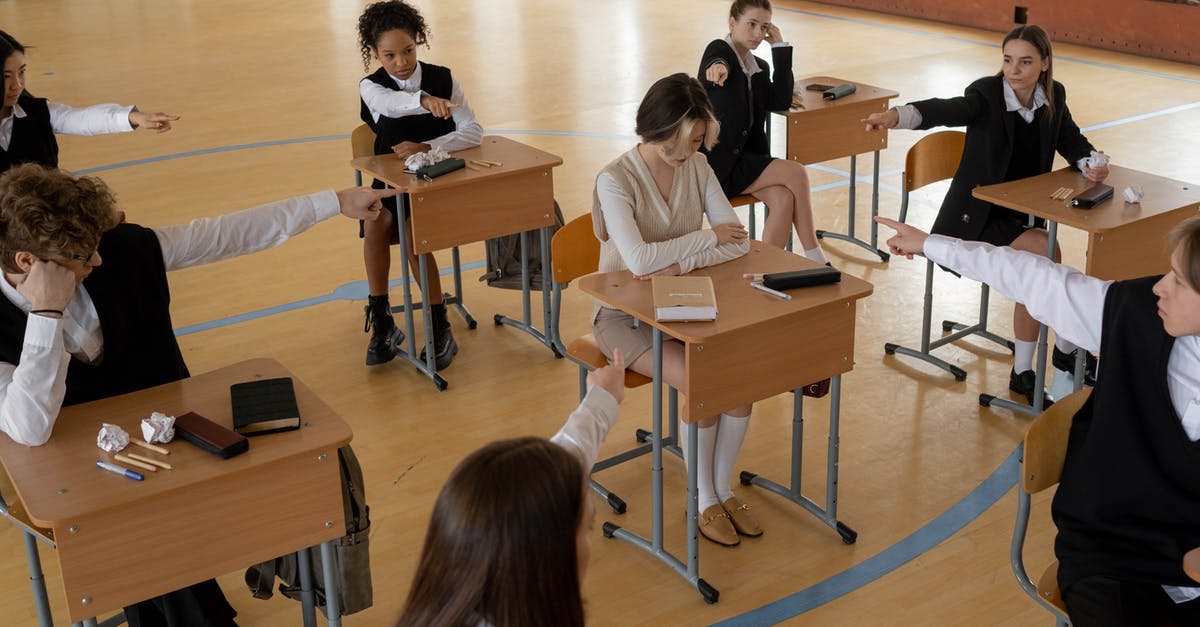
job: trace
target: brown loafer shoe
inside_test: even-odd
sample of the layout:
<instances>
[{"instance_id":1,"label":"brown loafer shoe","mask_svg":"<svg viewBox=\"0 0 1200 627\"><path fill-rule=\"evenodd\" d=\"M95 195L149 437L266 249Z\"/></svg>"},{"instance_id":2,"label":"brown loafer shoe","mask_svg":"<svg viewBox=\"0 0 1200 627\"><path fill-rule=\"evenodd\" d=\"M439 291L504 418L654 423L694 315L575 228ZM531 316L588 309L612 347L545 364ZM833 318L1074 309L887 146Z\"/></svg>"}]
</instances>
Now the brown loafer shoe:
<instances>
[{"instance_id":1,"label":"brown loafer shoe","mask_svg":"<svg viewBox=\"0 0 1200 627\"><path fill-rule=\"evenodd\" d=\"M698 516L698 529L705 538L718 544L726 546L735 546L739 544L740 540L727 512L719 504L711 506Z\"/></svg>"},{"instance_id":2,"label":"brown loafer shoe","mask_svg":"<svg viewBox=\"0 0 1200 627\"><path fill-rule=\"evenodd\" d=\"M739 534L750 537L757 537L762 535L763 531L755 517L751 514L749 505L743 503L737 496L733 496L721 505L729 515L733 526Z\"/></svg>"}]
</instances>

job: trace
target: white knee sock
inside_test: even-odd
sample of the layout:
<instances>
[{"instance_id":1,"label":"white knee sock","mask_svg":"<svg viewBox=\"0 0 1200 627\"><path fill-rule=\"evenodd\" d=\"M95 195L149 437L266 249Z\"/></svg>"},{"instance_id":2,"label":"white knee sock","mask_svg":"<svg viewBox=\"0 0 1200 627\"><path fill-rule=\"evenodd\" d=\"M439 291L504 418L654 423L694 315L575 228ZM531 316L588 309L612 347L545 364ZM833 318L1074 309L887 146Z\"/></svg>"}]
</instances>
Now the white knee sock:
<instances>
[{"instance_id":1,"label":"white knee sock","mask_svg":"<svg viewBox=\"0 0 1200 627\"><path fill-rule=\"evenodd\" d=\"M720 503L713 486L714 451L717 440L719 424L707 428L699 427L696 445L697 459L697 477L698 513L703 513L707 508ZM681 423L681 442L685 455L686 464L686 436L682 433L687 429L686 424Z\"/></svg>"},{"instance_id":2,"label":"white knee sock","mask_svg":"<svg viewBox=\"0 0 1200 627\"><path fill-rule=\"evenodd\" d=\"M1055 347L1062 352L1069 354L1076 350L1078 347L1067 340L1056 334Z\"/></svg>"},{"instance_id":3,"label":"white knee sock","mask_svg":"<svg viewBox=\"0 0 1200 627\"><path fill-rule=\"evenodd\" d=\"M820 246L810 249L804 250L804 257L822 264L828 263L828 260Z\"/></svg>"},{"instance_id":4,"label":"white knee sock","mask_svg":"<svg viewBox=\"0 0 1200 627\"><path fill-rule=\"evenodd\" d=\"M720 428L717 435L714 456L714 487L718 498L723 502L732 497L731 483L735 469L736 461L748 429L749 417L737 417L722 413L719 419Z\"/></svg>"},{"instance_id":5,"label":"white knee sock","mask_svg":"<svg viewBox=\"0 0 1200 627\"><path fill-rule=\"evenodd\" d=\"M1013 371L1019 374L1026 371L1032 370L1033 359L1036 349L1036 341L1023 341L1018 339L1014 341L1014 358Z\"/></svg>"}]
</instances>

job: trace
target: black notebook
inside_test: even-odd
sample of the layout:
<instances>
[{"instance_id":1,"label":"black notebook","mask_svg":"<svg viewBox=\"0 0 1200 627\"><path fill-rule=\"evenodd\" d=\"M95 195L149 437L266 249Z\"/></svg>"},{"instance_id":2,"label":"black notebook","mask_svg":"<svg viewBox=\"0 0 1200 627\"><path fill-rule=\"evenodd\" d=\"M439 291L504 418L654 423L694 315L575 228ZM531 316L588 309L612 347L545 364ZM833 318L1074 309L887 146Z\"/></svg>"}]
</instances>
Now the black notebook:
<instances>
[{"instance_id":1,"label":"black notebook","mask_svg":"<svg viewBox=\"0 0 1200 627\"><path fill-rule=\"evenodd\" d=\"M231 386L232 415L234 431L245 436L255 436L300 428L300 418L292 378L275 378L235 384Z\"/></svg>"}]
</instances>

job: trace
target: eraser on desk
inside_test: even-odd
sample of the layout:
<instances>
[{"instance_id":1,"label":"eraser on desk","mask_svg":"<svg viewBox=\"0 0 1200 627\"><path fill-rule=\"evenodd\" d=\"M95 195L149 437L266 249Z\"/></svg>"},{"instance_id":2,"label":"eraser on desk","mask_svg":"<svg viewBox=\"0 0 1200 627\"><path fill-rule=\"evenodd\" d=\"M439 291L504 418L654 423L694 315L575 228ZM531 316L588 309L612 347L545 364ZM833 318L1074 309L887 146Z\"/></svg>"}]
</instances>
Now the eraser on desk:
<instances>
[{"instance_id":1,"label":"eraser on desk","mask_svg":"<svg viewBox=\"0 0 1200 627\"><path fill-rule=\"evenodd\" d=\"M224 459L230 458L246 451L250 447L247 438L204 417L194 412L189 412L176 417L175 428L180 437L206 451Z\"/></svg>"}]
</instances>

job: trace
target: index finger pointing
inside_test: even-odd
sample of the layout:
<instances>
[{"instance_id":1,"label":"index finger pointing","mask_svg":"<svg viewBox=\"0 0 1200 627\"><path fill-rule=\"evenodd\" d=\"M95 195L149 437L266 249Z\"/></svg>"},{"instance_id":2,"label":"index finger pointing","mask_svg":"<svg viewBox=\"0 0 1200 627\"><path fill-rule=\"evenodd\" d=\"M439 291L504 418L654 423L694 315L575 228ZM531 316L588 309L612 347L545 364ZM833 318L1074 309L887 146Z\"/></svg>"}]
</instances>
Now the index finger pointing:
<instances>
[{"instance_id":1,"label":"index finger pointing","mask_svg":"<svg viewBox=\"0 0 1200 627\"><path fill-rule=\"evenodd\" d=\"M888 227L898 232L899 232L904 224L895 220L881 216L877 216L873 219L878 223Z\"/></svg>"},{"instance_id":2,"label":"index finger pointing","mask_svg":"<svg viewBox=\"0 0 1200 627\"><path fill-rule=\"evenodd\" d=\"M377 200L398 195L404 191L398 188L392 188L378 189L368 188L374 195Z\"/></svg>"}]
</instances>

